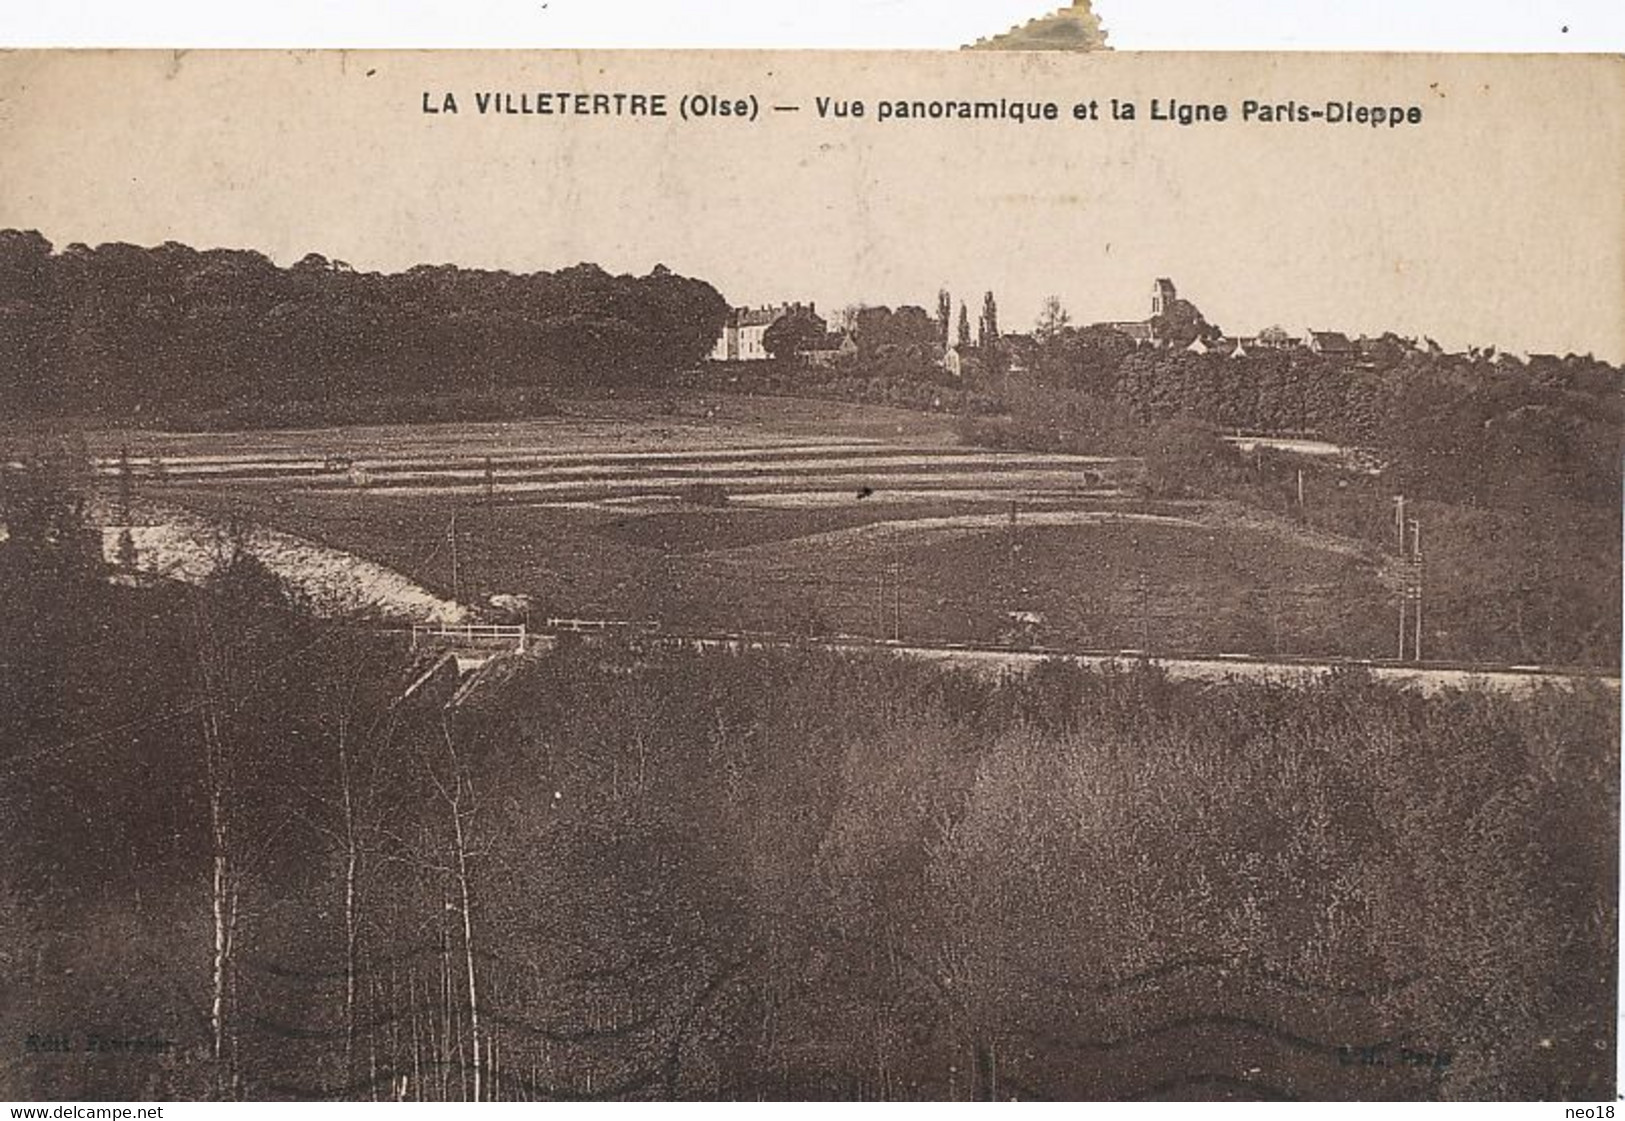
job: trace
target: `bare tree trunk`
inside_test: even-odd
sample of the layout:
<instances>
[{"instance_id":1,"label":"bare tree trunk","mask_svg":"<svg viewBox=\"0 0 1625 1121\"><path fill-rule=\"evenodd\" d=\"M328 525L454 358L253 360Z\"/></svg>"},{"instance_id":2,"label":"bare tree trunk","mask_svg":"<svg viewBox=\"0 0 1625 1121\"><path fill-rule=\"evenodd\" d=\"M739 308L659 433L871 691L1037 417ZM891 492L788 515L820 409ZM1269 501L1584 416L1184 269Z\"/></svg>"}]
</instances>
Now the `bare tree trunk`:
<instances>
[{"instance_id":1,"label":"bare tree trunk","mask_svg":"<svg viewBox=\"0 0 1625 1121\"><path fill-rule=\"evenodd\" d=\"M213 844L213 870L211 890L211 902L213 922L213 949L211 1017L212 1055L217 1064L222 1058L224 1046L224 1004L226 948L225 889L227 879L226 857L221 844L219 793L211 785L210 799L211 833Z\"/></svg>"},{"instance_id":2,"label":"bare tree trunk","mask_svg":"<svg viewBox=\"0 0 1625 1121\"><path fill-rule=\"evenodd\" d=\"M229 854L220 726L214 701L212 674L205 668L206 688L209 695L202 721L205 749L206 778L210 820L212 947L210 1023L216 1095L225 1098L229 1082L226 1076L227 1046L226 1014L230 951L232 877Z\"/></svg>"},{"instance_id":3,"label":"bare tree trunk","mask_svg":"<svg viewBox=\"0 0 1625 1121\"><path fill-rule=\"evenodd\" d=\"M497 1039L494 1032L493 1037L490 1041L487 1050L490 1075L487 1092L490 1101L501 1101L500 1053Z\"/></svg>"},{"instance_id":4,"label":"bare tree trunk","mask_svg":"<svg viewBox=\"0 0 1625 1121\"><path fill-rule=\"evenodd\" d=\"M235 946L240 912L239 897L240 878L233 873L228 898L224 960L229 968L225 972L226 1000L223 1017L228 1048L228 1073L230 1094L233 1100L241 1100L240 1038L237 1027L240 1018L236 1015L238 996L237 971L229 967L234 960L233 950Z\"/></svg>"},{"instance_id":5,"label":"bare tree trunk","mask_svg":"<svg viewBox=\"0 0 1625 1121\"><path fill-rule=\"evenodd\" d=\"M412 1084L419 1096L419 1100L425 1100L422 1088L424 1084L423 1076L422 1049L415 977L417 972L413 969L408 972L408 991L412 1028L413 1063Z\"/></svg>"},{"instance_id":6,"label":"bare tree trunk","mask_svg":"<svg viewBox=\"0 0 1625 1121\"><path fill-rule=\"evenodd\" d=\"M471 785L465 781L449 727L442 722L443 738L452 767L450 791L442 785L441 793L448 807L453 828L453 837L456 862L455 870L462 923L464 965L467 988L467 1005L472 1056L473 1101L483 1100L483 1045L481 1036L479 1011L479 991L468 857L469 849L465 818L471 819L474 811L464 808L465 795L472 795Z\"/></svg>"},{"instance_id":7,"label":"bare tree trunk","mask_svg":"<svg viewBox=\"0 0 1625 1121\"><path fill-rule=\"evenodd\" d=\"M454 1042L457 1037L454 1033L453 989L449 931L442 924L441 939L441 959L442 1031L438 1046L441 1052L439 1058L442 1075L442 1100L452 1101L450 1082L452 1057L455 1051Z\"/></svg>"},{"instance_id":8,"label":"bare tree trunk","mask_svg":"<svg viewBox=\"0 0 1625 1121\"><path fill-rule=\"evenodd\" d=\"M345 722L341 722L339 729L338 750L345 837L345 993L344 1002L345 1038L344 1060L347 1082L353 1075L353 1064L357 962L357 940L356 889L359 858Z\"/></svg>"},{"instance_id":9,"label":"bare tree trunk","mask_svg":"<svg viewBox=\"0 0 1625 1121\"><path fill-rule=\"evenodd\" d=\"M212 968L211 1005L212 1056L217 1066L217 1086L221 1085L220 1078L220 1065L224 1060L225 1042L224 1022L227 954L225 904L225 887L227 880L226 855L219 849L217 832L216 837L216 850L213 857L212 904L214 939ZM218 815L216 800L211 794L211 818Z\"/></svg>"},{"instance_id":10,"label":"bare tree trunk","mask_svg":"<svg viewBox=\"0 0 1625 1121\"><path fill-rule=\"evenodd\" d=\"M389 1060L387 1066L390 1073L393 1100L399 1101L404 1099L405 1075L400 1071L403 1065L402 1048L402 1035L400 1025L399 980L395 966L392 962L389 973L388 982Z\"/></svg>"},{"instance_id":11,"label":"bare tree trunk","mask_svg":"<svg viewBox=\"0 0 1625 1121\"><path fill-rule=\"evenodd\" d=\"M371 1100L375 1102L379 1101L378 1092L378 1082L377 1031L370 1031L367 1036L367 1041L369 1056L369 1072L368 1087ZM369 983L369 994L372 1006L377 1007L377 981L375 977Z\"/></svg>"},{"instance_id":12,"label":"bare tree trunk","mask_svg":"<svg viewBox=\"0 0 1625 1121\"><path fill-rule=\"evenodd\" d=\"M464 941L464 948L473 1068L473 1094L475 1102L482 1100L482 1045L479 1016L479 999L466 844L459 798L451 803L457 861L457 872ZM454 780L461 786L461 776L454 776Z\"/></svg>"}]
</instances>

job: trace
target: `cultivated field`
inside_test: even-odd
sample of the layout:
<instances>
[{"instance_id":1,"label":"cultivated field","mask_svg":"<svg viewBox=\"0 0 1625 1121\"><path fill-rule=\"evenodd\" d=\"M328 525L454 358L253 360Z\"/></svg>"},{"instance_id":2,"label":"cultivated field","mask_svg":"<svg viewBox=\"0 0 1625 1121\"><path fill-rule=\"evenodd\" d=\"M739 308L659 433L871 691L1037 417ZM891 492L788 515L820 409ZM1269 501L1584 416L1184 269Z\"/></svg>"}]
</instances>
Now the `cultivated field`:
<instances>
[{"instance_id":1,"label":"cultivated field","mask_svg":"<svg viewBox=\"0 0 1625 1121\"><path fill-rule=\"evenodd\" d=\"M533 422L257 433L107 437L96 447L104 472L116 479L124 455L139 499L222 519L231 514L387 566L438 596L482 606L495 594L529 595L535 615L658 621L665 630L749 631L1120 649L1373 657L1387 653L1386 587L1380 559L1345 541L1215 503L1149 501L1136 494L1137 463L1091 457L982 451L960 445L948 417L826 402L732 398L684 403L599 401Z\"/></svg>"}]
</instances>

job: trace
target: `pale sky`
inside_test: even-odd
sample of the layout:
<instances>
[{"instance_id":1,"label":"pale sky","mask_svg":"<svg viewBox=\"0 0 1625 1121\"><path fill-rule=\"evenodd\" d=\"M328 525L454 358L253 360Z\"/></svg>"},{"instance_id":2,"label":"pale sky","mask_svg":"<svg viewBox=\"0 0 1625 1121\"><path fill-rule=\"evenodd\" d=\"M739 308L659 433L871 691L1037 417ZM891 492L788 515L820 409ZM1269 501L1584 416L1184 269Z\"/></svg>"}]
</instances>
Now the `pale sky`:
<instances>
[{"instance_id":1,"label":"pale sky","mask_svg":"<svg viewBox=\"0 0 1625 1121\"><path fill-rule=\"evenodd\" d=\"M1062 0L822 0L816 5L799 0L542 0L345 0L282 0L274 6L221 3L217 0L80 0L52 3L0 0L0 41L12 46L255 47L457 47L950 49L1060 7ZM1093 9L1118 50L1275 50L1625 51L1625 9L1615 0L1565 0L1561 5L1523 0L1226 0L1094 0Z\"/></svg>"},{"instance_id":2,"label":"pale sky","mask_svg":"<svg viewBox=\"0 0 1625 1121\"><path fill-rule=\"evenodd\" d=\"M977 310L984 289L996 292L1005 329L1028 328L1046 294L1057 293L1079 322L1144 316L1153 277L1168 276L1218 324L1242 334L1270 325L1429 334L1445 344L1625 356L1625 66L1619 59L1264 55L565 54L354 54L0 55L0 227L37 228L55 243L117 241L259 248L284 265L313 250L371 270L440 262L528 271L594 260L612 271L645 272L656 263L709 280L736 304L812 298L825 310L856 302L934 306L939 286ZM673 115L666 119L477 114L475 92L666 92ZM998 98L1058 102L1062 120L1029 124L876 121L880 100ZM1234 119L1244 100L1420 105L1424 123L1392 130L1353 125L1247 123ZM692 90L759 99L760 120L680 121L677 99ZM1145 120L1152 98L1228 105L1232 120L1188 126ZM1072 121L1076 101L1134 100L1136 122ZM817 97L865 100L865 119L819 119ZM422 113L423 93L458 97L459 115Z\"/></svg>"}]
</instances>

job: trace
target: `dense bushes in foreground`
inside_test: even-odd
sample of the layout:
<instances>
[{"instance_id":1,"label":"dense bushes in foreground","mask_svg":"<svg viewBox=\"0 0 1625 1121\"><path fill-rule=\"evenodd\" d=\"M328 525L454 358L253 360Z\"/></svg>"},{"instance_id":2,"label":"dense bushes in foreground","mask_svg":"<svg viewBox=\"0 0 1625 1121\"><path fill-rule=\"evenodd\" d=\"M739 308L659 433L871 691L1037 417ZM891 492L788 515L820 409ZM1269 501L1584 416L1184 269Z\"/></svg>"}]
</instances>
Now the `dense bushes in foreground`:
<instances>
[{"instance_id":1,"label":"dense bushes in foreground","mask_svg":"<svg viewBox=\"0 0 1625 1121\"><path fill-rule=\"evenodd\" d=\"M144 689L78 697L62 729L29 708L63 699L15 691L3 839L13 854L0 913L10 944L35 947L14 963L4 1030L160 1034L174 1045L157 1059L30 1056L8 1068L7 1096L479 1097L985 1097L1000 1096L1591 1097L1611 1091L1618 710L1612 694L1416 697L1350 675L1305 688L1174 684L1153 670L1099 675L1053 665L1002 684L891 658L777 650L744 655L578 646L494 666L453 711L432 680L400 699L425 664L275 607L251 573L214 592L261 623L222 631L207 599L168 608L188 628ZM72 640L120 682L158 605L140 601L128 627ZM223 847L232 938L222 957L210 917ZM211 806L226 808L227 838L211 840Z\"/></svg>"},{"instance_id":2,"label":"dense bushes in foreground","mask_svg":"<svg viewBox=\"0 0 1625 1121\"><path fill-rule=\"evenodd\" d=\"M810 655L674 657L616 665L567 656L542 665L471 726L477 756L505 761L497 788L562 790L561 815L616 834L620 860L654 873L701 930L654 937L683 968L672 998L694 1000L694 1060L667 1089L692 1095L839 1094L917 1096L1013 1092L1050 1096L1130 1096L1169 1082L1259 1068L1254 1091L1317 1095L1562 1096L1605 1084L1613 933L1615 715L1610 697L1541 696L1524 704L1466 693L1425 701L1348 677L1310 688L1175 686L1153 671L1100 676L1058 666L1000 686L893 661L841 661ZM529 856L537 889L580 891L606 868L580 853ZM1346 1056L1383 1039L1431 1059L1360 1074ZM518 853L552 853L555 824L522 841L533 809L492 826ZM1560 1058L1541 1039L1571 1039ZM727 987L705 996L702 977Z\"/></svg>"}]
</instances>

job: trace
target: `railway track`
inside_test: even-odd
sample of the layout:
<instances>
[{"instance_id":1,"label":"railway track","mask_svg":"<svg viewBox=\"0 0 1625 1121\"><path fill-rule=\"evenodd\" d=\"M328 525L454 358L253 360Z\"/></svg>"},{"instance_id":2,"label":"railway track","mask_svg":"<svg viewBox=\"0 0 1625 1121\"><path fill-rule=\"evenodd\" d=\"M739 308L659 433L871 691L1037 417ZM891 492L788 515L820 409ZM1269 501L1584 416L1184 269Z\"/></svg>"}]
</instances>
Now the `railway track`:
<instances>
[{"instance_id":1,"label":"railway track","mask_svg":"<svg viewBox=\"0 0 1625 1121\"><path fill-rule=\"evenodd\" d=\"M859 636L795 637L769 632L668 632L654 621L554 618L532 631L523 625L466 624L411 628L415 641L433 640L452 648L465 646L484 655L550 648L560 636L600 637L615 636L657 646L731 650L813 648L856 653L882 652L990 673L1024 671L1051 660L1097 669L1154 665L1173 679L1218 681L1247 680L1300 683L1338 672L1364 672L1381 681L1430 693L1452 688L1477 688L1516 694L1551 687L1566 689L1597 687L1620 692L1620 677L1582 667L1490 663L1398 662L1393 660L1273 656L1233 653L1156 652L1132 649L1078 650L986 644L893 641Z\"/></svg>"}]
</instances>

